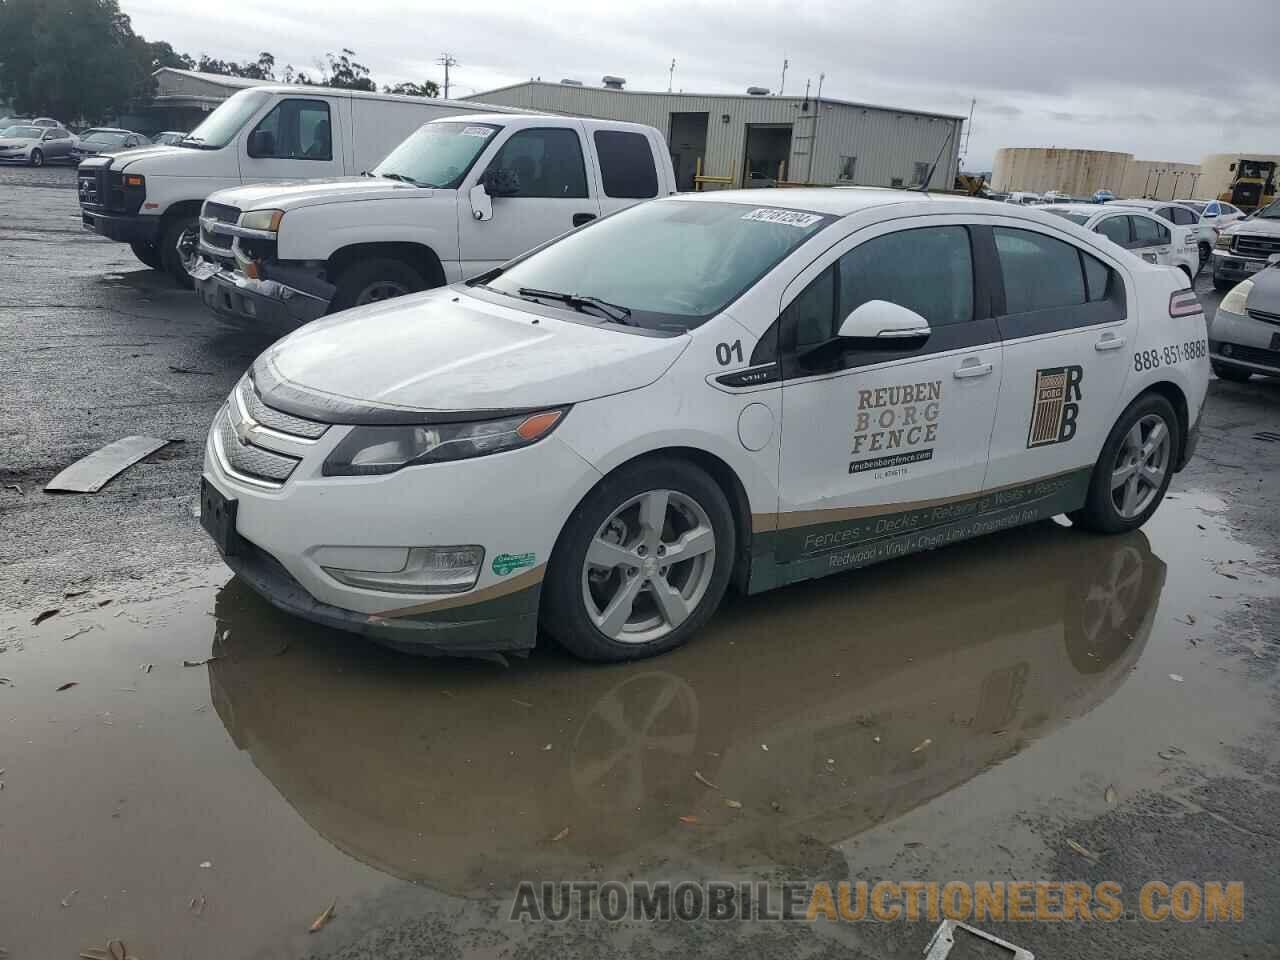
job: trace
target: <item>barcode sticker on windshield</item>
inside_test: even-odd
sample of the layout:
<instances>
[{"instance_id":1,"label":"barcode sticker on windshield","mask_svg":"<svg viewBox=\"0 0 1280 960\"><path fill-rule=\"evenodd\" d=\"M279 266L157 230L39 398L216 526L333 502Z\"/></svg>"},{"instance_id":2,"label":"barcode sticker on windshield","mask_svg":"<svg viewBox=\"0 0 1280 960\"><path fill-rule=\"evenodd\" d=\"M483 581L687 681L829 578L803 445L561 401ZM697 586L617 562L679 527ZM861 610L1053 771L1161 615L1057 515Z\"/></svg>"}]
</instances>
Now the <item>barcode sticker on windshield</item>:
<instances>
[{"instance_id":1,"label":"barcode sticker on windshield","mask_svg":"<svg viewBox=\"0 0 1280 960\"><path fill-rule=\"evenodd\" d=\"M799 211L771 208L757 208L742 216L743 220L759 221L789 225L802 228L810 226L822 219L821 215Z\"/></svg>"},{"instance_id":2,"label":"barcode sticker on windshield","mask_svg":"<svg viewBox=\"0 0 1280 960\"><path fill-rule=\"evenodd\" d=\"M493 130L489 127L477 126L468 126L461 131L461 135L475 137L486 138L492 134Z\"/></svg>"}]
</instances>

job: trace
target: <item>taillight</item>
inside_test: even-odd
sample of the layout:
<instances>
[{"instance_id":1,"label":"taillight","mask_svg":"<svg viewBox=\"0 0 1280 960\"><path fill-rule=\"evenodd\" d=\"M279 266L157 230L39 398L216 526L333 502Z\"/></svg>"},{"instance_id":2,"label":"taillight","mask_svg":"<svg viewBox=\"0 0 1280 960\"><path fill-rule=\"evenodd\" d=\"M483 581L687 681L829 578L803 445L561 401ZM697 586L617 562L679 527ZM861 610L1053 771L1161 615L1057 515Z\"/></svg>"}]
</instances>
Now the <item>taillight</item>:
<instances>
[{"instance_id":1,"label":"taillight","mask_svg":"<svg viewBox=\"0 0 1280 960\"><path fill-rule=\"evenodd\" d=\"M1172 293L1169 302L1169 316L1175 318L1189 316L1202 313L1203 309L1193 289L1187 288Z\"/></svg>"}]
</instances>

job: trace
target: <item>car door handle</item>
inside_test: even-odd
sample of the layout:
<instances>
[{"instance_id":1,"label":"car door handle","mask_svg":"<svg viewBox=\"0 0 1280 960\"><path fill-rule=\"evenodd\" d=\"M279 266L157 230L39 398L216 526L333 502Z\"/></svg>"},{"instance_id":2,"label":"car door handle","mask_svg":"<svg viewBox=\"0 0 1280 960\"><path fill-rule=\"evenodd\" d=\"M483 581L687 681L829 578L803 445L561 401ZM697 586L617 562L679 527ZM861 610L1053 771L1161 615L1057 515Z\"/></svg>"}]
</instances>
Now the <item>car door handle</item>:
<instances>
[{"instance_id":1,"label":"car door handle","mask_svg":"<svg viewBox=\"0 0 1280 960\"><path fill-rule=\"evenodd\" d=\"M953 373L954 378L963 379L983 377L992 373L994 366L990 363L984 363L972 357L965 360Z\"/></svg>"},{"instance_id":2,"label":"car door handle","mask_svg":"<svg viewBox=\"0 0 1280 960\"><path fill-rule=\"evenodd\" d=\"M1170 252L1170 248L1166 247L1164 248L1158 248L1156 252L1160 254L1167 254Z\"/></svg>"},{"instance_id":3,"label":"car door handle","mask_svg":"<svg viewBox=\"0 0 1280 960\"><path fill-rule=\"evenodd\" d=\"M597 218L597 215L593 213L575 213L572 218L572 224L575 228L583 225Z\"/></svg>"},{"instance_id":4,"label":"car door handle","mask_svg":"<svg viewBox=\"0 0 1280 960\"><path fill-rule=\"evenodd\" d=\"M1099 340L1095 343L1095 350L1099 352L1104 352L1122 348L1126 342L1126 338L1110 333L1106 333L1101 336Z\"/></svg>"}]
</instances>

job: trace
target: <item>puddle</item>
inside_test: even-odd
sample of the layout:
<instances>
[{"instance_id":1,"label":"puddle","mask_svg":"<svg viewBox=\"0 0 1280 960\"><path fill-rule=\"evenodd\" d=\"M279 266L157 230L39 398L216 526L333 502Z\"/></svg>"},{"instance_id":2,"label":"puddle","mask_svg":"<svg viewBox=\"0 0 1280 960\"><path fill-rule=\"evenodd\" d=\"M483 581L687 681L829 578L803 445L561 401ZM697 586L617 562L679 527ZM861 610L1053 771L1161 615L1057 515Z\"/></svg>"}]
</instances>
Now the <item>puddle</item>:
<instances>
[{"instance_id":1,"label":"puddle","mask_svg":"<svg viewBox=\"0 0 1280 960\"><path fill-rule=\"evenodd\" d=\"M942 838L930 811L960 794L987 814L1045 803L1098 806L1109 783L1124 797L1171 774L1157 751L1174 744L1191 760L1214 762L1222 746L1255 731L1267 706L1245 704L1246 671L1213 643L1214 629L1244 595L1275 592L1258 555L1229 536L1212 495L1183 492L1144 531L1117 538L1093 537L1050 523L729 604L691 646L645 663L596 667L544 649L503 669L490 663L407 658L279 614L217 567L203 583L161 600L68 611L36 627L0 624L0 636L22 635L0 662L0 769L0 857L19 868L0 877L0 943L18 957L69 954L118 934L138 956L246 956L272 944L285 957L307 948L306 924L330 901L375 898L399 880L421 885L440 903L505 898L518 880L677 876L835 878L849 875L843 851ZM192 897L208 898L200 917L187 908Z\"/></svg>"}]
</instances>

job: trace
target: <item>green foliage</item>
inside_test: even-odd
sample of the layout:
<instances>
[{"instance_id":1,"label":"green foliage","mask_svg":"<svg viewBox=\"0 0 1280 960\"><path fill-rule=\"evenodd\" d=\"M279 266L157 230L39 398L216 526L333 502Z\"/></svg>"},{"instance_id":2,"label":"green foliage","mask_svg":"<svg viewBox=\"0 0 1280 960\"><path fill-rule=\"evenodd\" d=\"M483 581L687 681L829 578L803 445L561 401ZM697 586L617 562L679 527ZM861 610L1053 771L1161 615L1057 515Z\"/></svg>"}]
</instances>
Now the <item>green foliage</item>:
<instances>
[{"instance_id":1,"label":"green foliage","mask_svg":"<svg viewBox=\"0 0 1280 960\"><path fill-rule=\"evenodd\" d=\"M386 93L431 98L439 97L439 85L434 81L428 80L420 84L409 82L403 82L392 85L384 85L383 90Z\"/></svg>"}]
</instances>

